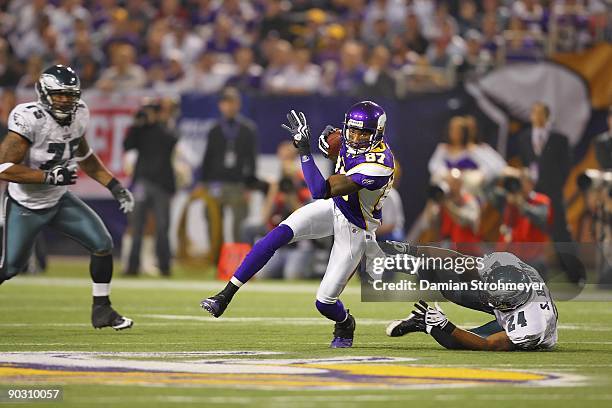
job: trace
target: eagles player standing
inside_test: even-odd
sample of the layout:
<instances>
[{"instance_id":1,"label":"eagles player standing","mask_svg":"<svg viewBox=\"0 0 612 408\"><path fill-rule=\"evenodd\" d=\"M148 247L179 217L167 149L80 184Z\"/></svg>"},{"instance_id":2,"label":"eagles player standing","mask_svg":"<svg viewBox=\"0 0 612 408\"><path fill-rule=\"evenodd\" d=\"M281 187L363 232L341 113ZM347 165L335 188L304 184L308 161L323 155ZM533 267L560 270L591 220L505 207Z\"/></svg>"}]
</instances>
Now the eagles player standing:
<instances>
[{"instance_id":1,"label":"eagles player standing","mask_svg":"<svg viewBox=\"0 0 612 408\"><path fill-rule=\"evenodd\" d=\"M383 139L386 122L386 114L380 106L370 101L364 101L356 104L346 113L342 135L343 142L338 156L335 173L326 180L321 174L310 151L310 131L303 113L292 111L288 114L289 126L283 125L292 135L294 144L299 151L304 178L315 201L297 210L273 230L255 244L224 289L216 295L203 300L200 305L215 317L220 317L238 289L262 268L280 247L300 240L320 238L333 235L334 241L328 265L316 296L315 306L322 315L335 322L334 336L331 344L332 348L352 347L356 321L338 298L370 247L369 242L375 243L375 232L380 223L382 205L393 184L394 162L393 154ZM326 139L334 127L328 126L321 136L319 145L325 155Z\"/></svg>"},{"instance_id":2,"label":"eagles player standing","mask_svg":"<svg viewBox=\"0 0 612 408\"><path fill-rule=\"evenodd\" d=\"M434 282L454 282L475 279L482 283L482 290L455 291L449 290L442 291L442 295L448 300L465 307L494 315L495 319L482 326L468 330L460 329L450 322L437 303L432 307L422 300L415 304L415 310L404 320L398 320L390 323L386 331L388 336L397 337L413 332L426 332L445 348L496 351L552 349L557 344L557 327L558 313L550 293L544 281L536 270L511 253L505 252L494 252L484 257L478 266L459 275L453 271L441 270L423 270L418 272L419 278ZM406 252L414 256L447 259L469 256L450 250L428 246L414 246L403 244ZM382 251L395 254L403 246L389 241L381 244ZM530 289L510 288L509 283L519 284ZM506 284L505 288L499 288L499 284Z\"/></svg>"},{"instance_id":3,"label":"eagles player standing","mask_svg":"<svg viewBox=\"0 0 612 408\"><path fill-rule=\"evenodd\" d=\"M76 183L76 162L85 173L109 189L123 211L128 213L133 207L133 198L130 192L116 180L90 148L85 138L90 113L84 102L80 100L80 81L73 69L62 65L55 65L42 73L36 85L39 101L17 105L10 114L8 122L9 132L0 146L0 179L9 181L8 196L3 204L5 220L4 243L0 265L0 283L11 278L21 271L29 256L34 238L46 224L76 240L91 253L90 272L93 282L92 324L94 328L111 327L117 330L126 329L133 325L132 320L118 314L111 306L109 298L113 263L112 254L113 242L109 233L99 216L68 190L67 186Z\"/></svg>"}]
</instances>

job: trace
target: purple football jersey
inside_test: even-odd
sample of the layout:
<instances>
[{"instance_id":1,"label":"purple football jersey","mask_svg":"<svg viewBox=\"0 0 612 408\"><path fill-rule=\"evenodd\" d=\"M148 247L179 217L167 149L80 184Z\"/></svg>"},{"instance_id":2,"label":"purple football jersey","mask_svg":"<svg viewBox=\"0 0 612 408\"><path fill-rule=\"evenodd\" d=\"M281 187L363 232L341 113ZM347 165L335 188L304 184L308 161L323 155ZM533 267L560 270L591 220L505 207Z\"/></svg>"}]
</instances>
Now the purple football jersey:
<instances>
[{"instance_id":1,"label":"purple football jersey","mask_svg":"<svg viewBox=\"0 0 612 408\"><path fill-rule=\"evenodd\" d=\"M370 231L376 229L380 224L383 203L393 185L394 163L394 157L388 145L383 141L379 146L364 154L354 155L347 153L345 144L341 147L336 164L335 173L346 175L363 188L357 192L347 195L332 198L336 205L350 222L359 227Z\"/></svg>"}]
</instances>

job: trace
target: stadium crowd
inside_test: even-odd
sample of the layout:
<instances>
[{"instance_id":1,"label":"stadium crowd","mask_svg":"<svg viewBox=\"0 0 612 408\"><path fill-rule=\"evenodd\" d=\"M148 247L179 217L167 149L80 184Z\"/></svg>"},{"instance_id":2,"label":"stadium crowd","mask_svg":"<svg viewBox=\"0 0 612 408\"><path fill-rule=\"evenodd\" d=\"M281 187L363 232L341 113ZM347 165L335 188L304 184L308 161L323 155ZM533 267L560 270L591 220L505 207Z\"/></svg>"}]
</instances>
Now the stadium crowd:
<instances>
[{"instance_id":1,"label":"stadium crowd","mask_svg":"<svg viewBox=\"0 0 612 408\"><path fill-rule=\"evenodd\" d=\"M602 0L370 0L158 0L0 0L0 87L31 88L44 67L58 62L75 67L85 89L94 87L104 91L126 91L145 88L172 93L187 91L216 93L229 84L242 91L280 94L343 93L393 97L411 91L423 91L447 87L472 75L485 73L494 66L509 61L538 60L553 51L581 50L594 42L612 38L612 21L609 3Z\"/></svg>"}]
</instances>

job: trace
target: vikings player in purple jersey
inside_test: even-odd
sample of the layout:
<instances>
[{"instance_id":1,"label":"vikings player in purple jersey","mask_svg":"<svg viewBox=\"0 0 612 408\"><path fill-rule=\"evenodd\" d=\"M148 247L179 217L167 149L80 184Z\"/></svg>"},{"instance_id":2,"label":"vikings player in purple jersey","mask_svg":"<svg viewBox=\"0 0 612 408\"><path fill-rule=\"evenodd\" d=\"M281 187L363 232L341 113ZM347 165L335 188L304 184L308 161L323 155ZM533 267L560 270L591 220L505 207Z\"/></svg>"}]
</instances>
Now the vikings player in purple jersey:
<instances>
[{"instance_id":1,"label":"vikings player in purple jersey","mask_svg":"<svg viewBox=\"0 0 612 408\"><path fill-rule=\"evenodd\" d=\"M283 125L292 135L294 144L299 151L303 173L310 192L315 200L294 212L276 228L255 244L224 289L216 295L203 300L200 306L216 317L221 316L237 290L261 269L281 246L305 239L317 239L333 235L334 241L327 269L317 292L315 305L322 315L335 322L334 336L331 344L332 348L352 347L356 321L338 298L363 258L375 253L377 248L375 233L380 223L382 205L392 185L394 170L394 157L383 137L386 123L386 115L383 109L374 102L364 101L353 105L346 114L342 134L342 143L336 164L335 173L326 180L320 173L310 151L310 131L303 113L292 111L288 114L289 126ZM332 128L328 126L321 136L319 145L325 155L326 138Z\"/></svg>"}]
</instances>

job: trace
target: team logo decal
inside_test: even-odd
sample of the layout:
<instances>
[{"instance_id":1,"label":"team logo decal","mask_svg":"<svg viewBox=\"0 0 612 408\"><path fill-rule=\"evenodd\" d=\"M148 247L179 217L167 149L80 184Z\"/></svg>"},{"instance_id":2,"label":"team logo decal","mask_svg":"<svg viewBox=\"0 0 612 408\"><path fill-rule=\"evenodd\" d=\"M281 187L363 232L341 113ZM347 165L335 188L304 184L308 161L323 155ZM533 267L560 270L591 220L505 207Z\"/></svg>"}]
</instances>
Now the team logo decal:
<instances>
[{"instance_id":1,"label":"team logo decal","mask_svg":"<svg viewBox=\"0 0 612 408\"><path fill-rule=\"evenodd\" d=\"M280 359L262 358L263 355L275 353L242 352L131 353L61 352L14 352L0 354L0 383L13 384L22 383L87 384L132 384L190 386L204 386L277 389L345 389L349 388L370 389L451 387L496 384L513 384L549 386L569 381L569 377L558 374L459 367L435 367L413 365L416 359L406 358L358 356L314 359Z\"/></svg>"}]
</instances>

